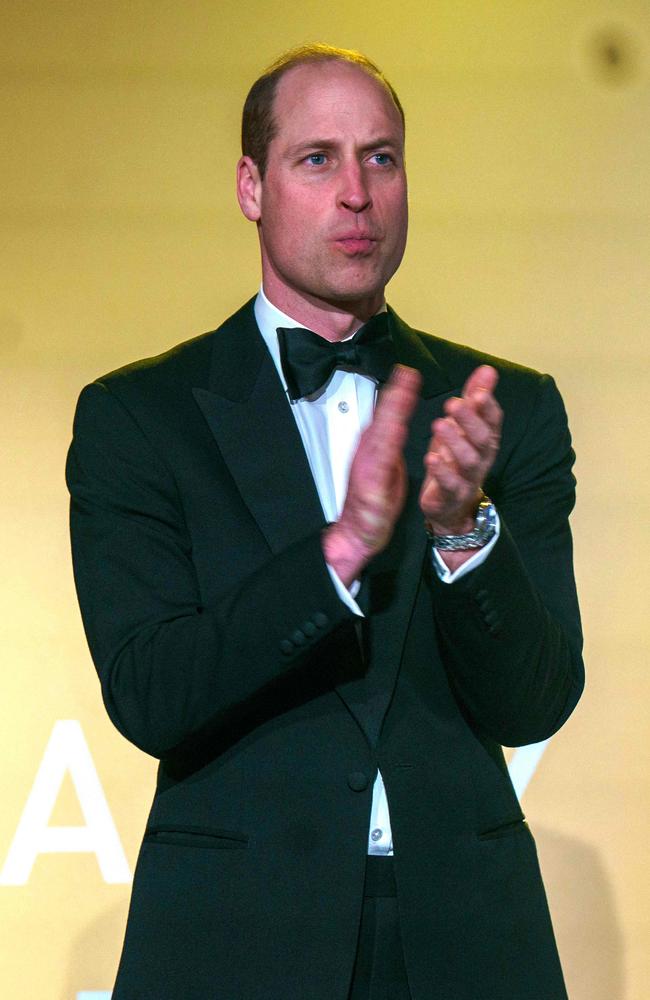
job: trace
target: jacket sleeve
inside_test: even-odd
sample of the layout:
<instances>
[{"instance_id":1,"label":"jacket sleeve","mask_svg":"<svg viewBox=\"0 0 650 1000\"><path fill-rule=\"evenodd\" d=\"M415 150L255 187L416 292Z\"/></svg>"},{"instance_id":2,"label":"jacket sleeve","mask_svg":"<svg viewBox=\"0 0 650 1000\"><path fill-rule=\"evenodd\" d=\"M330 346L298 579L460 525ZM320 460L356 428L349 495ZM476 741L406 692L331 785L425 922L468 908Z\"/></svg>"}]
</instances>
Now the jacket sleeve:
<instances>
[{"instance_id":1,"label":"jacket sleeve","mask_svg":"<svg viewBox=\"0 0 650 1000\"><path fill-rule=\"evenodd\" d=\"M572 472L574 457L562 400L550 376L542 376L536 383L536 398L525 428L486 487L495 502L501 518L501 536L483 564L453 584L444 584L431 574L434 609L448 675L459 700L475 726L488 737L508 747L541 741L559 729L575 706L583 689L582 638L572 562L572 542L568 518L575 500L575 482Z\"/></svg>"},{"instance_id":2,"label":"jacket sleeve","mask_svg":"<svg viewBox=\"0 0 650 1000\"><path fill-rule=\"evenodd\" d=\"M201 734L231 725L234 717L254 714L261 695L290 678L293 690L308 679L309 662L334 632L351 625L355 618L336 594L322 554L319 530L276 555L261 556L254 571L213 605L203 604L192 556L192 541L184 520L182 502L172 469L116 395L102 383L94 383L81 392L65 474L71 496L71 535L75 580L88 643L99 675L106 708L114 724L132 742L154 756L163 757Z\"/></svg>"}]
</instances>

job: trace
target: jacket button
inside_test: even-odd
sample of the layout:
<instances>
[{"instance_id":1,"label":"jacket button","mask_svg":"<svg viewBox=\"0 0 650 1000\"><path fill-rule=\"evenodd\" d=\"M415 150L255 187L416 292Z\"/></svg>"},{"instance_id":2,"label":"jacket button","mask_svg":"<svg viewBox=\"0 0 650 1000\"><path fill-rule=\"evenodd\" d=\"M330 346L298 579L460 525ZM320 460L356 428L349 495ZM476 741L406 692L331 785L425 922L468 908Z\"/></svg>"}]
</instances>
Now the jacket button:
<instances>
[{"instance_id":1,"label":"jacket button","mask_svg":"<svg viewBox=\"0 0 650 1000\"><path fill-rule=\"evenodd\" d=\"M350 789L357 792L364 791L368 785L368 776L362 772L354 771L349 774L347 779Z\"/></svg>"},{"instance_id":2,"label":"jacket button","mask_svg":"<svg viewBox=\"0 0 650 1000\"><path fill-rule=\"evenodd\" d=\"M316 625L312 621L308 621L302 625L302 630L305 635L309 637L313 637L317 630Z\"/></svg>"},{"instance_id":3,"label":"jacket button","mask_svg":"<svg viewBox=\"0 0 650 1000\"><path fill-rule=\"evenodd\" d=\"M283 654L288 655L292 653L294 649L294 645L291 641L287 639L283 639L280 643L280 648Z\"/></svg>"},{"instance_id":4,"label":"jacket button","mask_svg":"<svg viewBox=\"0 0 650 1000\"><path fill-rule=\"evenodd\" d=\"M306 637L303 631L298 629L292 633L291 640L295 646L303 646L306 642Z\"/></svg>"},{"instance_id":5,"label":"jacket button","mask_svg":"<svg viewBox=\"0 0 650 1000\"><path fill-rule=\"evenodd\" d=\"M313 622L317 628L324 628L328 625L329 621L327 615L321 612L316 612L312 617Z\"/></svg>"}]
</instances>

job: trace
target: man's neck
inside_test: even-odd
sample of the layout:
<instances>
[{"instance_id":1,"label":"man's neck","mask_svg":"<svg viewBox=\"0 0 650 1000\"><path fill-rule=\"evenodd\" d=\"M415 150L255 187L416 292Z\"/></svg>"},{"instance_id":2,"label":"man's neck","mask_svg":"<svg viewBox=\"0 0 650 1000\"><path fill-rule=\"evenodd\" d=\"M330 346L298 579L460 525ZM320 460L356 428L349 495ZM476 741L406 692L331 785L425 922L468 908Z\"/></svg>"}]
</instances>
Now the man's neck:
<instances>
[{"instance_id":1,"label":"man's neck","mask_svg":"<svg viewBox=\"0 0 650 1000\"><path fill-rule=\"evenodd\" d=\"M343 305L325 302L312 297L299 295L281 287L270 286L263 280L262 291L270 303L295 321L331 342L346 340L374 315L385 308L383 291L370 299L365 299L361 302L347 302Z\"/></svg>"}]
</instances>

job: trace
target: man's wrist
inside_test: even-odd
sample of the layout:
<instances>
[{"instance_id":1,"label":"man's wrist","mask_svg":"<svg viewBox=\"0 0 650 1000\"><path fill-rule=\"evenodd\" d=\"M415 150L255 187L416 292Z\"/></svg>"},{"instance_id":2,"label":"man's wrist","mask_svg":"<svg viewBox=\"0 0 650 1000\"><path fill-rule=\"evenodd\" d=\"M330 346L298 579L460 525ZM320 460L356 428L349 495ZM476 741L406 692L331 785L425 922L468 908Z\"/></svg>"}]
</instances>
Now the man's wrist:
<instances>
[{"instance_id":1,"label":"man's wrist","mask_svg":"<svg viewBox=\"0 0 650 1000\"><path fill-rule=\"evenodd\" d=\"M425 529L434 547L440 552L465 552L480 549L490 541L496 532L497 520L496 510L491 500L482 494L474 519L464 523L464 530L441 530L439 526L425 520Z\"/></svg>"},{"instance_id":2,"label":"man's wrist","mask_svg":"<svg viewBox=\"0 0 650 1000\"><path fill-rule=\"evenodd\" d=\"M352 583L359 578L361 573L371 558L372 553L368 546L364 545L358 538L341 526L340 522L335 522L326 527L322 534L322 548L326 563L333 568L337 575L344 585L349 588Z\"/></svg>"},{"instance_id":3,"label":"man's wrist","mask_svg":"<svg viewBox=\"0 0 650 1000\"><path fill-rule=\"evenodd\" d=\"M469 533L474 529L475 523L475 519L473 515L469 515L463 519L445 524L425 518L425 529L430 538L446 536L461 536Z\"/></svg>"},{"instance_id":4,"label":"man's wrist","mask_svg":"<svg viewBox=\"0 0 650 1000\"><path fill-rule=\"evenodd\" d=\"M473 500L469 500L462 508L443 518L425 515L425 529L430 536L458 536L468 534L475 528L475 521L478 509L485 496L482 490L478 489Z\"/></svg>"}]
</instances>

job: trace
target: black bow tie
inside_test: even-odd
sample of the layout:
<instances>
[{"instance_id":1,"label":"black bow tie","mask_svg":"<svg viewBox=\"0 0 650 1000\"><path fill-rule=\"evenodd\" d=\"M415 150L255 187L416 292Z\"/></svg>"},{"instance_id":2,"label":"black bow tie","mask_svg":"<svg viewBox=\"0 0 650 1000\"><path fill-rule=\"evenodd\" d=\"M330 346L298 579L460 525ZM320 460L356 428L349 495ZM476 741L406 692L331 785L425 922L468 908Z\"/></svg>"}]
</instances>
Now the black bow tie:
<instances>
[{"instance_id":1,"label":"black bow tie","mask_svg":"<svg viewBox=\"0 0 650 1000\"><path fill-rule=\"evenodd\" d=\"M278 328L277 332L282 366L291 402L313 394L327 383L335 369L342 368L372 377L379 382L386 382L397 359L389 328L388 314L384 312L372 317L351 339L341 342L331 342L307 329L299 328Z\"/></svg>"}]
</instances>

